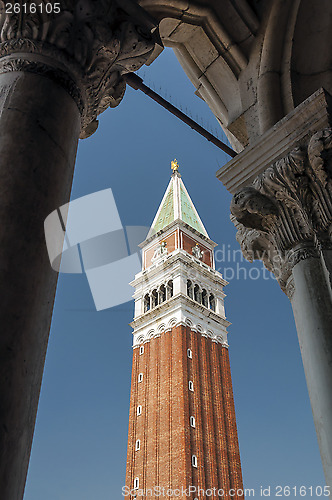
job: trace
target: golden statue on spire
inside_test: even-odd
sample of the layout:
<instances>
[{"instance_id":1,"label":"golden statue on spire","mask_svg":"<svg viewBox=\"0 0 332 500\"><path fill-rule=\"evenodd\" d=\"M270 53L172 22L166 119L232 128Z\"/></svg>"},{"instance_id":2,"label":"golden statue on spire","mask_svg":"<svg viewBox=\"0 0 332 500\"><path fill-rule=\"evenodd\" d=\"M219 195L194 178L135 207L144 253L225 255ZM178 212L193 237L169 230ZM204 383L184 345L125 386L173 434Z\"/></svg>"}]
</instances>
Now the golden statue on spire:
<instances>
[{"instance_id":1,"label":"golden statue on spire","mask_svg":"<svg viewBox=\"0 0 332 500\"><path fill-rule=\"evenodd\" d=\"M179 168L179 165L176 159L175 158L172 162L171 160L171 168L173 171L173 173L177 172Z\"/></svg>"}]
</instances>

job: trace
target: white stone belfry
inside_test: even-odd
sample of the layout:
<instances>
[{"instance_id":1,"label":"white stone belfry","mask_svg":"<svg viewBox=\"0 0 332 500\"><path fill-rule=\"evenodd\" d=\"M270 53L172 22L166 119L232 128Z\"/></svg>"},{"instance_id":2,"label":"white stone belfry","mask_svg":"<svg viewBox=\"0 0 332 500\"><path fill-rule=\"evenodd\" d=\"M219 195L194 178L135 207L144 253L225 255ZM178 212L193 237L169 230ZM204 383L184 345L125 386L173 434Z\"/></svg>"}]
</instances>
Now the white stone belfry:
<instances>
[{"instance_id":1,"label":"white stone belfry","mask_svg":"<svg viewBox=\"0 0 332 500\"><path fill-rule=\"evenodd\" d=\"M143 251L142 270L131 284L135 289L135 317L133 323L133 347L135 348L175 326L184 325L227 347L227 327L230 323L225 318L223 287L228 284L219 272L215 270L213 249L216 245L210 238L186 189L178 171L175 169L146 239L141 245Z\"/></svg>"}]
</instances>

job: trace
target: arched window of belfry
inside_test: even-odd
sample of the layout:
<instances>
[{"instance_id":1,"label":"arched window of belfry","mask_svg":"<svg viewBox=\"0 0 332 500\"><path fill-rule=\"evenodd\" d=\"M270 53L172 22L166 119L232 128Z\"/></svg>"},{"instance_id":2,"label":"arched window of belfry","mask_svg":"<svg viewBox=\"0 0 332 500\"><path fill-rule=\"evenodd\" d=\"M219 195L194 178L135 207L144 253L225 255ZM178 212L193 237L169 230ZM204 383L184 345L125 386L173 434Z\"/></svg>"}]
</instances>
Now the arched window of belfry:
<instances>
[{"instance_id":1,"label":"arched window of belfry","mask_svg":"<svg viewBox=\"0 0 332 500\"><path fill-rule=\"evenodd\" d=\"M215 298L213 294L210 294L209 299L209 308L213 311L215 311Z\"/></svg>"},{"instance_id":2,"label":"arched window of belfry","mask_svg":"<svg viewBox=\"0 0 332 500\"><path fill-rule=\"evenodd\" d=\"M194 300L199 303L201 303L201 294L200 290L199 285L196 284L194 288Z\"/></svg>"},{"instance_id":3,"label":"arched window of belfry","mask_svg":"<svg viewBox=\"0 0 332 500\"><path fill-rule=\"evenodd\" d=\"M208 295L206 290L204 288L202 291L202 304L206 307L208 308Z\"/></svg>"},{"instance_id":4,"label":"arched window of belfry","mask_svg":"<svg viewBox=\"0 0 332 500\"><path fill-rule=\"evenodd\" d=\"M153 289L151 296L152 306L153 308L157 306L158 304L158 293L156 289L154 291Z\"/></svg>"},{"instance_id":5,"label":"arched window of belfry","mask_svg":"<svg viewBox=\"0 0 332 500\"><path fill-rule=\"evenodd\" d=\"M165 285L161 285L159 291L159 304L164 303L162 302L166 301L166 289Z\"/></svg>"},{"instance_id":6,"label":"arched window of belfry","mask_svg":"<svg viewBox=\"0 0 332 500\"><path fill-rule=\"evenodd\" d=\"M187 295L191 298L193 298L193 285L191 281L192 280L187 280Z\"/></svg>"},{"instance_id":7,"label":"arched window of belfry","mask_svg":"<svg viewBox=\"0 0 332 500\"><path fill-rule=\"evenodd\" d=\"M167 284L167 299L171 298L173 295L173 282L171 279Z\"/></svg>"},{"instance_id":8,"label":"arched window of belfry","mask_svg":"<svg viewBox=\"0 0 332 500\"><path fill-rule=\"evenodd\" d=\"M148 312L149 311L151 306L150 303L150 298L149 294L146 294L144 298L144 312Z\"/></svg>"}]
</instances>

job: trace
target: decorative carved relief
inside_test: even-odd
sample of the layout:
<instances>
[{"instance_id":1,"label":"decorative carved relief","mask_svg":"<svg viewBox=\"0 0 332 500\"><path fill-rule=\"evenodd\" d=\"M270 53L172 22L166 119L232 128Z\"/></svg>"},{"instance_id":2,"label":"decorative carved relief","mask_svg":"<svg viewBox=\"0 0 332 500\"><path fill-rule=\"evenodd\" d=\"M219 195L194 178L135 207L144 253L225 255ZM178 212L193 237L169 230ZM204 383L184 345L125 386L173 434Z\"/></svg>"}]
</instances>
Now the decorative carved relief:
<instances>
[{"instance_id":1,"label":"decorative carved relief","mask_svg":"<svg viewBox=\"0 0 332 500\"><path fill-rule=\"evenodd\" d=\"M198 244L196 243L197 244L193 247L192 248L192 253L197 259L202 260L204 253L200 248Z\"/></svg>"},{"instance_id":2,"label":"decorative carved relief","mask_svg":"<svg viewBox=\"0 0 332 500\"><path fill-rule=\"evenodd\" d=\"M301 260L314 257L318 259L320 249L331 247L331 236L332 210L332 128L327 128L313 135L310 140L306 149L296 148L285 157L271 165L255 179L251 186L245 187L234 195L231 206L232 219L238 230L237 237L244 256L248 260L261 259L268 270L274 272L283 290L287 291L287 283L293 266Z\"/></svg>"},{"instance_id":3,"label":"decorative carved relief","mask_svg":"<svg viewBox=\"0 0 332 500\"><path fill-rule=\"evenodd\" d=\"M5 2L0 1L0 56L4 57L0 71L24 71L37 72L55 80L68 90L78 104L82 117L82 139L92 134L97 128L97 116L108 107L115 107L120 103L125 91L125 84L122 75L127 72L137 71L149 58L160 39L155 25L148 14L133 1L100 0L96 2L89 0L61 0L59 13L46 13L46 9L41 7L48 2L38 2L36 13L24 13L23 6L18 13L6 13ZM20 54L12 61L13 54Z\"/></svg>"},{"instance_id":4,"label":"decorative carved relief","mask_svg":"<svg viewBox=\"0 0 332 500\"><path fill-rule=\"evenodd\" d=\"M151 262L154 263L158 261L164 257L168 254L167 243L166 241L161 241L163 242L160 242L155 250L153 255L151 259Z\"/></svg>"}]
</instances>

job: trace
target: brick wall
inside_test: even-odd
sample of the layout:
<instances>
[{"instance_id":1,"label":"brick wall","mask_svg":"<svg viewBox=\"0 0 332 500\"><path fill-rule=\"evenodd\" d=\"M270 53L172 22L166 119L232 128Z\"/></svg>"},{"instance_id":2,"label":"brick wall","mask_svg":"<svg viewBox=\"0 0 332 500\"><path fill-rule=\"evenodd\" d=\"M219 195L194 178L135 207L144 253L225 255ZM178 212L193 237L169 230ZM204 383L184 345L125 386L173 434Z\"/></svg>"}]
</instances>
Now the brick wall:
<instances>
[{"instance_id":1,"label":"brick wall","mask_svg":"<svg viewBox=\"0 0 332 500\"><path fill-rule=\"evenodd\" d=\"M224 498L243 499L242 495L229 496L229 489L242 489L242 478L228 350L197 332L191 331L189 327L179 326L144 344L144 353L140 355L139 348L134 349L128 441L126 484L129 488L133 488L135 478L139 477L139 489L152 489L157 486L173 489L186 488L190 485L197 486L205 490L212 488L224 489L225 493ZM192 455L197 455L197 468L192 466ZM190 426L190 416L195 417L195 428ZM137 416L137 405L142 405L142 414ZM140 449L135 451L136 439L140 439ZM192 349L192 359L187 357L187 348ZM143 373L143 382L138 382L138 373ZM189 381L193 382L193 391L189 391ZM137 500L150 497L137 496ZM200 496L200 500L209 498Z\"/></svg>"}]
</instances>

